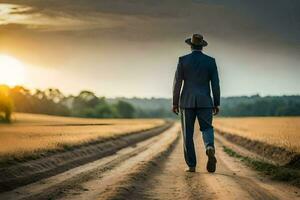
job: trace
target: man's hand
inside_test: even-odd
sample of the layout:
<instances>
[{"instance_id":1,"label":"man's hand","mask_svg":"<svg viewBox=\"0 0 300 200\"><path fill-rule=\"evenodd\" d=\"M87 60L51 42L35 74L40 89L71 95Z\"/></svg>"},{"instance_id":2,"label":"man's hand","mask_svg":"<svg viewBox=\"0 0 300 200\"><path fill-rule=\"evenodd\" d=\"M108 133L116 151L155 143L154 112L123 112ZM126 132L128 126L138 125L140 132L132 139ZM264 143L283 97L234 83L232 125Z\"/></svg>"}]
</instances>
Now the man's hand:
<instances>
[{"instance_id":1,"label":"man's hand","mask_svg":"<svg viewBox=\"0 0 300 200\"><path fill-rule=\"evenodd\" d=\"M179 112L179 110L178 106L174 106L174 104L172 109L173 113L175 113L177 116Z\"/></svg>"},{"instance_id":2,"label":"man's hand","mask_svg":"<svg viewBox=\"0 0 300 200\"><path fill-rule=\"evenodd\" d=\"M217 115L219 113L220 109L220 108L221 107L217 106L213 108L213 115Z\"/></svg>"}]
</instances>

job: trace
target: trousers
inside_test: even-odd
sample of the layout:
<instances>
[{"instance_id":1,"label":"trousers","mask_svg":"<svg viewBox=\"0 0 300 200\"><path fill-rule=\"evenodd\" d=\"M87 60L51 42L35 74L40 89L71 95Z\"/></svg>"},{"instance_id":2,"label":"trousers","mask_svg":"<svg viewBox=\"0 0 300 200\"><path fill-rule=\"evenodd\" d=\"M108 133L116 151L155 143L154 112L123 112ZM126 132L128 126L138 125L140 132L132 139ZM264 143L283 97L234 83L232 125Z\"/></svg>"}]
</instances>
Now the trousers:
<instances>
[{"instance_id":1,"label":"trousers","mask_svg":"<svg viewBox=\"0 0 300 200\"><path fill-rule=\"evenodd\" d=\"M180 110L181 116L181 124L182 126L183 140L184 156L186 163L189 167L195 167L197 163L196 158L194 143L193 137L194 135L194 126L196 118L197 117L200 128L200 130L202 133L202 138L206 149L210 146L214 148L214 130L212 125L212 121L213 117L212 108L186 108Z\"/></svg>"}]
</instances>

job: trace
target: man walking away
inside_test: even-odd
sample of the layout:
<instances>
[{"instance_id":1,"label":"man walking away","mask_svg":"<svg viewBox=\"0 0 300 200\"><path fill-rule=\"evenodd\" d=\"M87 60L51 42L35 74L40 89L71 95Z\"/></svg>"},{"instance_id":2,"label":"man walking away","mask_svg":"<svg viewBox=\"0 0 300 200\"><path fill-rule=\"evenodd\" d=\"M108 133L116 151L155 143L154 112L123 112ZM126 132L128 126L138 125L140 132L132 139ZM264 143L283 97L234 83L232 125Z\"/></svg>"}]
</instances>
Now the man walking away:
<instances>
[{"instance_id":1,"label":"man walking away","mask_svg":"<svg viewBox=\"0 0 300 200\"><path fill-rule=\"evenodd\" d=\"M195 172L196 166L196 158L193 138L195 121L197 117L206 150L206 155L208 156L207 169L208 172L215 172L216 168L216 164L214 140L214 130L212 124L213 115L219 114L220 97L219 76L215 59L203 53L202 48L208 45L201 34L193 34L192 38L186 39L185 41L189 46L190 44L192 52L190 54L180 57L175 75L173 87L173 112L176 114L181 113L182 130L183 134L184 150L184 157L188 168L186 171L191 172ZM213 101L211 97L211 90L213 95Z\"/></svg>"}]
</instances>

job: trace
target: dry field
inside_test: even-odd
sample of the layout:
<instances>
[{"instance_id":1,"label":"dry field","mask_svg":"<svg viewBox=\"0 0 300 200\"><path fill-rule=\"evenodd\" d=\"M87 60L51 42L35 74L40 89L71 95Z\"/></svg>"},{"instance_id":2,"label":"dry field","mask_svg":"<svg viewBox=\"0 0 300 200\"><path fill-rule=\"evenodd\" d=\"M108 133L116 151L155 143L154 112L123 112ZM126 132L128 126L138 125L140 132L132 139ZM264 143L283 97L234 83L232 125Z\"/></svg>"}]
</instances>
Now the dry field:
<instances>
[{"instance_id":1,"label":"dry field","mask_svg":"<svg viewBox=\"0 0 300 200\"><path fill-rule=\"evenodd\" d=\"M24 114L18 113L13 115L13 124L0 124L0 156L7 156L22 157L24 154L28 155L36 151L62 148L62 146L69 145L80 144L97 139L106 139L121 135L152 128L161 125L165 122L159 119L89 119L62 117L32 114Z\"/></svg>"},{"instance_id":2,"label":"dry field","mask_svg":"<svg viewBox=\"0 0 300 200\"><path fill-rule=\"evenodd\" d=\"M274 145L286 148L290 150L300 152L300 117L248 117L244 118L214 118L214 124L215 128L228 133L234 134L255 140L263 141L263 142Z\"/></svg>"}]
</instances>

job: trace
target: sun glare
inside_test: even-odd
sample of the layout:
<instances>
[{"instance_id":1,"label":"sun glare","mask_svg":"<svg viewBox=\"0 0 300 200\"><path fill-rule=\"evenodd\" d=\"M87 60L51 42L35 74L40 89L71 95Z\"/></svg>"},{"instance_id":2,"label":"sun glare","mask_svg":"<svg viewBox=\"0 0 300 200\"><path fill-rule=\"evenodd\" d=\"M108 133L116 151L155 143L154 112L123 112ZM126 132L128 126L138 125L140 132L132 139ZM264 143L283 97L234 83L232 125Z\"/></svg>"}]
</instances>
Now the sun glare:
<instances>
[{"instance_id":1,"label":"sun glare","mask_svg":"<svg viewBox=\"0 0 300 200\"><path fill-rule=\"evenodd\" d=\"M25 72L24 65L17 59L11 56L7 55L0 54L0 84L5 84L11 86L13 86L18 85L23 83L25 78Z\"/></svg>"}]
</instances>

